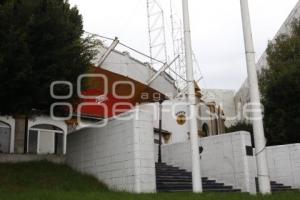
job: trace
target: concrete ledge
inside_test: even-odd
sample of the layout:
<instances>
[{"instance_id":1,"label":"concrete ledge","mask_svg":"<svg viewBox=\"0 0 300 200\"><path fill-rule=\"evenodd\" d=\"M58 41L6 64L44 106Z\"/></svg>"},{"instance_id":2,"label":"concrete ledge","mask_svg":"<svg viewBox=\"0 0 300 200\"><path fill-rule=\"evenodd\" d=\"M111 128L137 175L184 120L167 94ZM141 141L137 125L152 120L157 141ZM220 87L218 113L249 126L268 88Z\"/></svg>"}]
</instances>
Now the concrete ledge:
<instances>
[{"instance_id":1,"label":"concrete ledge","mask_svg":"<svg viewBox=\"0 0 300 200\"><path fill-rule=\"evenodd\" d=\"M54 163L60 164L64 164L65 162L65 158L64 156L52 155L34 155L16 154L0 154L0 163L18 163L23 162L42 161L48 161Z\"/></svg>"}]
</instances>

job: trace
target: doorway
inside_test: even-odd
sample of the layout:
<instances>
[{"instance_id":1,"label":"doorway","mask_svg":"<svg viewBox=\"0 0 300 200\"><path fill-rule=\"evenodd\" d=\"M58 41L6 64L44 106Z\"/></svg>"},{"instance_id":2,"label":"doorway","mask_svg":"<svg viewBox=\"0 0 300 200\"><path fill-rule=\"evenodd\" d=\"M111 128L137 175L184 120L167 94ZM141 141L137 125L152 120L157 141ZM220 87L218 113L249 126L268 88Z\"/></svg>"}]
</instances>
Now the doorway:
<instances>
[{"instance_id":1,"label":"doorway","mask_svg":"<svg viewBox=\"0 0 300 200\"><path fill-rule=\"evenodd\" d=\"M7 124L1 121L0 122L0 153L10 153L10 149L11 135L11 129L10 125Z\"/></svg>"},{"instance_id":2,"label":"doorway","mask_svg":"<svg viewBox=\"0 0 300 200\"><path fill-rule=\"evenodd\" d=\"M44 124L42 125L33 126L29 131L28 136L28 153L33 154L63 154L64 144L64 134L63 130L55 126L51 125Z\"/></svg>"}]
</instances>

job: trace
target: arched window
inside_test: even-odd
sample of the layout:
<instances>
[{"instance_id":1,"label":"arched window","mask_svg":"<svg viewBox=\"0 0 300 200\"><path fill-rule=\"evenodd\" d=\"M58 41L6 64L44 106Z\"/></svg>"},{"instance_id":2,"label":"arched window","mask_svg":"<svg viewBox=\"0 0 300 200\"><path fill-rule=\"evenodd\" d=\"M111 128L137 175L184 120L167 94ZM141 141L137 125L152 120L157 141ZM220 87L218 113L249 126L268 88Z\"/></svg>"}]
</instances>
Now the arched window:
<instances>
[{"instance_id":1,"label":"arched window","mask_svg":"<svg viewBox=\"0 0 300 200\"><path fill-rule=\"evenodd\" d=\"M207 124L205 122L202 126L202 130L204 134L204 138L205 137L209 136L209 128Z\"/></svg>"},{"instance_id":2,"label":"arched window","mask_svg":"<svg viewBox=\"0 0 300 200\"><path fill-rule=\"evenodd\" d=\"M0 122L0 153L9 153L10 151L10 147L11 133L11 129L10 125L7 124L1 121Z\"/></svg>"},{"instance_id":3,"label":"arched window","mask_svg":"<svg viewBox=\"0 0 300 200\"><path fill-rule=\"evenodd\" d=\"M28 134L28 153L37 154L63 154L64 144L64 131L60 128L56 126L48 124L42 124L31 127Z\"/></svg>"}]
</instances>

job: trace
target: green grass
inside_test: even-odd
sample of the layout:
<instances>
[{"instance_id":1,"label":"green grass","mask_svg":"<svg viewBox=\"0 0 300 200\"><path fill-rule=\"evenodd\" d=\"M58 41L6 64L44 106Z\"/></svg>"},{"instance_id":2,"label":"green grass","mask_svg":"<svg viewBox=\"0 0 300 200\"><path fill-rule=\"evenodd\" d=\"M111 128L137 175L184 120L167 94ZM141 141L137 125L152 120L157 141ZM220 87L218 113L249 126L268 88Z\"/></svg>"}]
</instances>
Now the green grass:
<instances>
[{"instance_id":1,"label":"green grass","mask_svg":"<svg viewBox=\"0 0 300 200\"><path fill-rule=\"evenodd\" d=\"M78 173L66 166L62 165L58 165L46 162L29 162L31 163L11 164L0 164L0 200L117 200L121 199L128 200L182 200L192 200L258 200L262 199L267 200L281 200L285 199L292 200L300 200L300 193L294 192L280 193L264 197L238 193L238 194L221 194L207 193L203 194L181 193L142 194L138 195L133 194L109 191L104 185L98 182L95 178Z\"/></svg>"}]
</instances>

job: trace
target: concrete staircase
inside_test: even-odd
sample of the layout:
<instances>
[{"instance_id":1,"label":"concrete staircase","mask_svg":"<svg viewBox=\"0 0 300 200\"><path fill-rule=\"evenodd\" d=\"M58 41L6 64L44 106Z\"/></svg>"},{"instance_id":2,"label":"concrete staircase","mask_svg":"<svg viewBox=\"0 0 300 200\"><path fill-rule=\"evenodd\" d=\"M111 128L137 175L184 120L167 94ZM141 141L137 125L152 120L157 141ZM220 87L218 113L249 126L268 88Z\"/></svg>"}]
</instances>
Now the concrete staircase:
<instances>
[{"instance_id":1,"label":"concrete staircase","mask_svg":"<svg viewBox=\"0 0 300 200\"><path fill-rule=\"evenodd\" d=\"M187 172L186 170L180 169L176 167L171 166L164 163L156 163L156 177L157 191L160 192L187 192L192 191L192 176L191 172ZM218 183L214 180L210 180L207 178L202 178L202 180L203 188L204 192L241 192L241 190L237 189L233 189L233 187L231 186L226 186L222 183Z\"/></svg>"},{"instance_id":2,"label":"concrete staircase","mask_svg":"<svg viewBox=\"0 0 300 200\"><path fill-rule=\"evenodd\" d=\"M192 176L191 172L175 167L168 165L164 163L156 163L156 176L157 192L188 192L192 191ZM206 192L241 192L241 189L235 189L231 186L227 186L222 183L218 183L214 180L211 180L206 177L202 177L203 191ZM276 181L271 181L271 186L272 192L278 192L289 191L293 190L291 186L286 186L280 183L274 182ZM258 180L256 177L256 188L258 192Z\"/></svg>"},{"instance_id":3,"label":"concrete staircase","mask_svg":"<svg viewBox=\"0 0 300 200\"><path fill-rule=\"evenodd\" d=\"M286 186L280 183L274 182L276 181L272 181L270 182L271 184L271 191L274 192L278 192L291 191L293 190L291 186ZM258 180L256 177L256 191L259 191L259 187Z\"/></svg>"}]
</instances>

